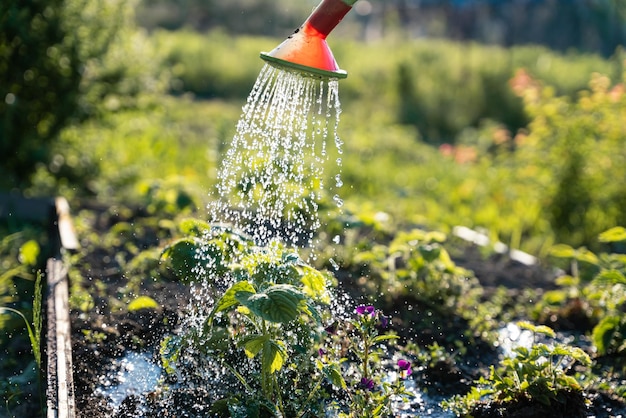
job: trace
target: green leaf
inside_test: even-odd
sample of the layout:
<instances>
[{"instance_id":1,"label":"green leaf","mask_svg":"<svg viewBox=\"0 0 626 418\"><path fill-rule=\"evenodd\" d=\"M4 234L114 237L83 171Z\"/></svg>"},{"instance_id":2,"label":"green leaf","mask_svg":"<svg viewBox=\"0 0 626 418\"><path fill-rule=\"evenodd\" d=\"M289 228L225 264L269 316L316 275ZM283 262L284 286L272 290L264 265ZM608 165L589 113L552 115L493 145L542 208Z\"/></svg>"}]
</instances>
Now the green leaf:
<instances>
[{"instance_id":1,"label":"green leaf","mask_svg":"<svg viewBox=\"0 0 626 418\"><path fill-rule=\"evenodd\" d=\"M389 340L396 339L399 337L395 335L384 334L386 335L379 335L372 339L372 344L375 344L380 342Z\"/></svg>"},{"instance_id":2,"label":"green leaf","mask_svg":"<svg viewBox=\"0 0 626 418\"><path fill-rule=\"evenodd\" d=\"M585 351L578 347L569 347L570 351L568 355L580 363L585 366L590 366L591 364L591 359L590 357Z\"/></svg>"},{"instance_id":3,"label":"green leaf","mask_svg":"<svg viewBox=\"0 0 626 418\"><path fill-rule=\"evenodd\" d=\"M570 259L576 257L576 250L570 246L563 244L558 244L550 248L549 253L553 257Z\"/></svg>"},{"instance_id":4,"label":"green leaf","mask_svg":"<svg viewBox=\"0 0 626 418\"><path fill-rule=\"evenodd\" d=\"M445 242L447 238L445 233L438 231L431 231L426 233L424 237L424 241L430 242L434 242L443 243Z\"/></svg>"},{"instance_id":5,"label":"green leaf","mask_svg":"<svg viewBox=\"0 0 626 418\"><path fill-rule=\"evenodd\" d=\"M560 286L567 287L574 287L579 285L580 279L574 277L570 275L562 275L564 276L560 276L555 279L555 283Z\"/></svg>"},{"instance_id":6,"label":"green leaf","mask_svg":"<svg viewBox=\"0 0 626 418\"><path fill-rule=\"evenodd\" d=\"M128 310L131 312L143 309L155 309L159 307L159 304L155 300L148 296L140 296L132 300L128 305Z\"/></svg>"},{"instance_id":7,"label":"green leaf","mask_svg":"<svg viewBox=\"0 0 626 418\"><path fill-rule=\"evenodd\" d=\"M626 285L626 276L618 270L603 270L594 278L593 283L601 285L610 285L619 284Z\"/></svg>"},{"instance_id":8,"label":"green leaf","mask_svg":"<svg viewBox=\"0 0 626 418\"><path fill-rule=\"evenodd\" d=\"M263 355L262 366L266 372L272 374L281 369L287 357L286 351L281 343L277 341L268 339L264 342L263 351Z\"/></svg>"},{"instance_id":9,"label":"green leaf","mask_svg":"<svg viewBox=\"0 0 626 418\"><path fill-rule=\"evenodd\" d=\"M610 229L604 232L599 235L599 242L619 242L626 241L626 228L619 226Z\"/></svg>"},{"instance_id":10,"label":"green leaf","mask_svg":"<svg viewBox=\"0 0 626 418\"><path fill-rule=\"evenodd\" d=\"M299 309L304 313L305 313L315 320L318 325L322 323L322 319L316 307L312 302L311 300L308 300L306 304L300 304Z\"/></svg>"},{"instance_id":11,"label":"green leaf","mask_svg":"<svg viewBox=\"0 0 626 418\"><path fill-rule=\"evenodd\" d=\"M312 298L320 298L325 296L326 290L326 280L323 274L319 271L309 266L302 267L303 274L300 280L303 285L303 292Z\"/></svg>"},{"instance_id":12,"label":"green leaf","mask_svg":"<svg viewBox=\"0 0 626 418\"><path fill-rule=\"evenodd\" d=\"M250 335L242 339L238 345L244 348L245 353L248 358L254 358L263 348L268 339L268 337L264 335Z\"/></svg>"},{"instance_id":13,"label":"green leaf","mask_svg":"<svg viewBox=\"0 0 626 418\"><path fill-rule=\"evenodd\" d=\"M423 258L428 262L432 262L440 256L442 249L440 245L436 243L429 244L419 245L418 249Z\"/></svg>"},{"instance_id":14,"label":"green leaf","mask_svg":"<svg viewBox=\"0 0 626 418\"><path fill-rule=\"evenodd\" d=\"M211 229L210 225L206 222L198 219L189 218L181 221L179 225L179 228L182 234L194 236L200 238L204 237Z\"/></svg>"},{"instance_id":15,"label":"green leaf","mask_svg":"<svg viewBox=\"0 0 626 418\"><path fill-rule=\"evenodd\" d=\"M195 238L185 238L177 241L164 249L162 256L170 260L173 271L179 280L185 283L191 282L196 276L198 274L197 267L200 244Z\"/></svg>"},{"instance_id":16,"label":"green leaf","mask_svg":"<svg viewBox=\"0 0 626 418\"><path fill-rule=\"evenodd\" d=\"M585 248L581 248L577 251L576 258L579 262L580 261L595 265L597 265L599 261L597 256L592 252Z\"/></svg>"},{"instance_id":17,"label":"green leaf","mask_svg":"<svg viewBox=\"0 0 626 418\"><path fill-rule=\"evenodd\" d=\"M224 274L228 269L224 261L223 242L216 240L206 242L196 238L191 237L176 241L175 243L169 246L163 251L162 256L170 260L174 274L184 283L200 281L212 275L217 275Z\"/></svg>"},{"instance_id":18,"label":"green leaf","mask_svg":"<svg viewBox=\"0 0 626 418\"><path fill-rule=\"evenodd\" d=\"M613 316L606 316L593 328L592 335L592 339L598 350L599 354L603 355L609 353L612 347L612 341L620 326L621 318L615 315Z\"/></svg>"},{"instance_id":19,"label":"green leaf","mask_svg":"<svg viewBox=\"0 0 626 418\"><path fill-rule=\"evenodd\" d=\"M28 332L29 338L35 359L38 365L41 366L41 354L39 348L40 336L35 334L35 331L31 324L25 316L19 311L15 309L7 307L0 307L0 314L4 312L11 312L18 315L23 320Z\"/></svg>"},{"instance_id":20,"label":"green leaf","mask_svg":"<svg viewBox=\"0 0 626 418\"><path fill-rule=\"evenodd\" d=\"M534 333L544 334L545 335L552 338L556 336L555 332L550 327L542 325L537 326L529 322L525 321L520 321L516 324L522 329L526 329Z\"/></svg>"},{"instance_id":21,"label":"green leaf","mask_svg":"<svg viewBox=\"0 0 626 418\"><path fill-rule=\"evenodd\" d=\"M561 374L558 379L558 383L561 387L562 388L564 388L572 390L582 390L582 387L581 387L579 382L573 376L569 376L564 374Z\"/></svg>"},{"instance_id":22,"label":"green leaf","mask_svg":"<svg viewBox=\"0 0 626 418\"><path fill-rule=\"evenodd\" d=\"M297 317L300 311L300 302L305 299L305 295L293 286L285 284L279 284L270 287L263 292L250 295L250 294L239 292L234 296L241 304L249 309L254 314L268 321L273 322L284 323L292 321Z\"/></svg>"},{"instance_id":23,"label":"green leaf","mask_svg":"<svg viewBox=\"0 0 626 418\"><path fill-rule=\"evenodd\" d=\"M322 371L325 377L335 386L345 390L348 387L344 379L338 364L333 363L322 367Z\"/></svg>"},{"instance_id":24,"label":"green leaf","mask_svg":"<svg viewBox=\"0 0 626 418\"><path fill-rule=\"evenodd\" d=\"M256 291L252 284L246 281L241 281L232 285L217 302L215 306L209 316L209 324L214 316L214 315L218 313L229 309L234 306L238 305L240 303L236 295L245 293L250 294L254 294Z\"/></svg>"},{"instance_id":25,"label":"green leaf","mask_svg":"<svg viewBox=\"0 0 626 418\"><path fill-rule=\"evenodd\" d=\"M19 261L23 264L31 266L35 266L40 253L40 247L38 243L34 240L29 240L22 245L19 250Z\"/></svg>"}]
</instances>

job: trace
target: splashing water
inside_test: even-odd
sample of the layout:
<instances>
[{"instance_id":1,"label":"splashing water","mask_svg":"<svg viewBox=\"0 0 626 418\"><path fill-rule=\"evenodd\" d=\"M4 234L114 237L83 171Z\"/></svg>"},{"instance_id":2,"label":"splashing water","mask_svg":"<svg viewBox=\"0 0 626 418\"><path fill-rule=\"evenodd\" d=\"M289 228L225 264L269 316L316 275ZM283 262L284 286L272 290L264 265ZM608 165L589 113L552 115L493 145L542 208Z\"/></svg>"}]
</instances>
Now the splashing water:
<instances>
[{"instance_id":1,"label":"splashing water","mask_svg":"<svg viewBox=\"0 0 626 418\"><path fill-rule=\"evenodd\" d=\"M256 244L263 246L275 239L290 245L302 247L311 245L314 234L320 225L318 214L319 203L324 196L323 169L328 157L327 141L332 138L340 155L342 144L337 134L340 111L337 80L320 80L265 65L260 74L249 96L237 126L237 130L218 173L217 194L208 208L211 221L215 223L228 223L238 230L252 237ZM341 187L341 180L336 175L334 187ZM337 195L333 199L339 206L341 201Z\"/></svg>"},{"instance_id":2,"label":"splashing water","mask_svg":"<svg viewBox=\"0 0 626 418\"><path fill-rule=\"evenodd\" d=\"M340 202L337 191L342 185L340 174L333 176L329 186L323 183L325 164L329 162L329 142L335 145L337 154L342 154L342 143L338 136L337 131L341 110L338 94L338 80L320 80L265 65L261 71L242 111L235 134L219 168L217 185L208 207L209 223L213 225L211 233L220 234L217 225L229 225L236 233L250 237L261 253L275 241L297 248L311 247L320 222L318 210L323 199L339 206ZM230 371L193 347L187 347L185 353L177 362L184 373L178 376L179 383L189 387L204 387L206 399L216 400L241 389ZM182 326L183 334L195 334L200 339L210 339L203 327L216 302L215 295L224 292L236 279L226 272L222 276L191 284L191 297ZM200 276L211 269L213 261L196 254L197 258L194 270ZM233 357L241 354L240 350L230 346L224 354ZM204 385L205 381L219 382L219 385ZM341 168L341 159L336 159L336 166ZM241 256L234 250L233 259ZM251 359L246 368L254 367Z\"/></svg>"}]
</instances>

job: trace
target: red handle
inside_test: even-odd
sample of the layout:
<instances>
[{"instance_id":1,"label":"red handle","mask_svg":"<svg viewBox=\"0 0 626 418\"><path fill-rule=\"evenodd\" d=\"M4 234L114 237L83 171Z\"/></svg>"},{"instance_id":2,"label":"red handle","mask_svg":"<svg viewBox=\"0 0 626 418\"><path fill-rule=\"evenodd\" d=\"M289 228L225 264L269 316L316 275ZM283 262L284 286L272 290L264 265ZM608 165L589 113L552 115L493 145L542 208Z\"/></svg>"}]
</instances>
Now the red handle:
<instances>
[{"instance_id":1,"label":"red handle","mask_svg":"<svg viewBox=\"0 0 626 418\"><path fill-rule=\"evenodd\" d=\"M340 0L323 0L308 18L304 25L305 31L310 26L318 32L318 36L325 38L337 25L347 13L351 10L351 6Z\"/></svg>"}]
</instances>

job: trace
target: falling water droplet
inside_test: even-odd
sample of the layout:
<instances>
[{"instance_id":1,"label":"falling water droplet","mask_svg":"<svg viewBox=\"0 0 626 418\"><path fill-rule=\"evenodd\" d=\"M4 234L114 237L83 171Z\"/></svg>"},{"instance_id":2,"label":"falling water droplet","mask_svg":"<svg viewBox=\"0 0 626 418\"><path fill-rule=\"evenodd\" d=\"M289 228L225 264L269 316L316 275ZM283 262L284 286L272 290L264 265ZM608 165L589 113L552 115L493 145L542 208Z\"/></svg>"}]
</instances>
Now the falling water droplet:
<instances>
[{"instance_id":1,"label":"falling water droplet","mask_svg":"<svg viewBox=\"0 0 626 418\"><path fill-rule=\"evenodd\" d=\"M339 244L340 242L340 237L339 235L335 235L332 240L335 244Z\"/></svg>"},{"instance_id":2,"label":"falling water droplet","mask_svg":"<svg viewBox=\"0 0 626 418\"><path fill-rule=\"evenodd\" d=\"M336 271L339 270L340 267L336 261L332 258L330 258L329 261L332 266Z\"/></svg>"},{"instance_id":3,"label":"falling water droplet","mask_svg":"<svg viewBox=\"0 0 626 418\"><path fill-rule=\"evenodd\" d=\"M341 187L343 186L343 182L340 174L337 174L335 177L335 184L337 188Z\"/></svg>"},{"instance_id":4,"label":"falling water droplet","mask_svg":"<svg viewBox=\"0 0 626 418\"><path fill-rule=\"evenodd\" d=\"M344 202L340 197L340 196L336 194L333 196L333 200L338 207L342 207Z\"/></svg>"}]
</instances>

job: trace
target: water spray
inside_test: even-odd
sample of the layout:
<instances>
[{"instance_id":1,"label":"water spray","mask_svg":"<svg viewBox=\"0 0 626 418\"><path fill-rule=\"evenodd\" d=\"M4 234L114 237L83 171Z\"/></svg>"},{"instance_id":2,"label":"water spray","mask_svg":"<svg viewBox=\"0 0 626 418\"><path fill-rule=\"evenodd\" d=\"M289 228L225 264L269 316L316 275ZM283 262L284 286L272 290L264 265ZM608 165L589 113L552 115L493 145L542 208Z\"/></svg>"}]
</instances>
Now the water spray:
<instances>
[{"instance_id":1,"label":"water spray","mask_svg":"<svg viewBox=\"0 0 626 418\"><path fill-rule=\"evenodd\" d=\"M282 69L295 71L307 76L326 79L331 78L347 78L347 72L340 69L326 41L328 35L351 9L356 0L323 0L302 25L282 43L268 53L262 52L259 56L272 65Z\"/></svg>"}]
</instances>

